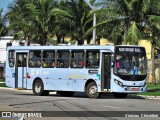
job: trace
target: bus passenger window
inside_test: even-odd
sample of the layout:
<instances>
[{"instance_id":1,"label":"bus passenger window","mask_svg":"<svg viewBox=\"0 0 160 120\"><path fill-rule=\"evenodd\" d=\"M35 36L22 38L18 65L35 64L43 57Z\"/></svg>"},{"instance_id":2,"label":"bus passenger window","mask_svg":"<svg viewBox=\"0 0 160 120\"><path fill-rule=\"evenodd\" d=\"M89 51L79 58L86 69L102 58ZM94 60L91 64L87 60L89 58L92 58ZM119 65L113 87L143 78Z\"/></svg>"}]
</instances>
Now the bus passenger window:
<instances>
[{"instance_id":1,"label":"bus passenger window","mask_svg":"<svg viewBox=\"0 0 160 120\"><path fill-rule=\"evenodd\" d=\"M70 56L69 51L57 51L56 58L57 58L57 62L56 66L59 68L68 68L69 66L69 54Z\"/></svg>"},{"instance_id":2,"label":"bus passenger window","mask_svg":"<svg viewBox=\"0 0 160 120\"><path fill-rule=\"evenodd\" d=\"M84 67L84 51L72 51L71 54L71 67L74 68L80 68Z\"/></svg>"},{"instance_id":3,"label":"bus passenger window","mask_svg":"<svg viewBox=\"0 0 160 120\"><path fill-rule=\"evenodd\" d=\"M55 51L45 51L44 49L43 54L43 67L49 68L53 68L55 65Z\"/></svg>"},{"instance_id":4,"label":"bus passenger window","mask_svg":"<svg viewBox=\"0 0 160 120\"><path fill-rule=\"evenodd\" d=\"M14 67L15 63L15 54L14 56L15 51L11 50L10 52L9 50L9 65L10 67Z\"/></svg>"},{"instance_id":5,"label":"bus passenger window","mask_svg":"<svg viewBox=\"0 0 160 120\"><path fill-rule=\"evenodd\" d=\"M29 56L29 67L40 67L41 65L41 51L37 51L39 50L35 51L30 51Z\"/></svg>"},{"instance_id":6,"label":"bus passenger window","mask_svg":"<svg viewBox=\"0 0 160 120\"><path fill-rule=\"evenodd\" d=\"M100 53L99 51L87 51L86 54L86 67L89 68L98 68L99 67Z\"/></svg>"}]
</instances>

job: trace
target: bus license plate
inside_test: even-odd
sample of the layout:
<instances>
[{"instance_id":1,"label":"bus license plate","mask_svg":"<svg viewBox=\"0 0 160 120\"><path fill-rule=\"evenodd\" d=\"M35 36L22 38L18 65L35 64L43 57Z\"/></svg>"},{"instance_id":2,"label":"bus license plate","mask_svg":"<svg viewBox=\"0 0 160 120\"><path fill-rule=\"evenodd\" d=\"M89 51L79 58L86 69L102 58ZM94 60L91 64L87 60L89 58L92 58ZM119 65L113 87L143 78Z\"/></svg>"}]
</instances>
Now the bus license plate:
<instances>
[{"instance_id":1,"label":"bus license plate","mask_svg":"<svg viewBox=\"0 0 160 120\"><path fill-rule=\"evenodd\" d=\"M138 88L130 88L131 91L138 91Z\"/></svg>"}]
</instances>

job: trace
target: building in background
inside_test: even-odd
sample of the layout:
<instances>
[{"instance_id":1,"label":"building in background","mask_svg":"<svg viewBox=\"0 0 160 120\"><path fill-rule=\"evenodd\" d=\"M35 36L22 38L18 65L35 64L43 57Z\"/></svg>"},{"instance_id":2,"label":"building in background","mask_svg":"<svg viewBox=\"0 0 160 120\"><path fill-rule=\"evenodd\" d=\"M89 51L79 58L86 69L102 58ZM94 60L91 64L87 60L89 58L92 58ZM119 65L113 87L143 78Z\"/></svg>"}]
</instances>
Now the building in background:
<instances>
[{"instance_id":1,"label":"building in background","mask_svg":"<svg viewBox=\"0 0 160 120\"><path fill-rule=\"evenodd\" d=\"M21 43L23 42L16 40L17 41L13 40L13 36L3 36L5 37L0 37L0 78L4 78L5 76L4 69L5 67L4 66L6 58L6 47L9 46L14 45L12 46L16 46L25 45Z\"/></svg>"}]
</instances>

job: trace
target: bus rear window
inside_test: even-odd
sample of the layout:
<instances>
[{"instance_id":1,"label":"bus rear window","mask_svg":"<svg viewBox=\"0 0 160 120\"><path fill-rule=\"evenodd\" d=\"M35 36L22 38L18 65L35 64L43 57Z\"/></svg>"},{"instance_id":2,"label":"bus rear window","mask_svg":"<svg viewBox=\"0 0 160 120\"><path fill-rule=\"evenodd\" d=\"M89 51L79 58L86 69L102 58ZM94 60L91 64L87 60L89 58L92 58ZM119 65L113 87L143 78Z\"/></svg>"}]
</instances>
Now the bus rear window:
<instances>
[{"instance_id":1,"label":"bus rear window","mask_svg":"<svg viewBox=\"0 0 160 120\"><path fill-rule=\"evenodd\" d=\"M14 67L15 63L15 51L14 50L10 50L9 53L9 65L10 67Z\"/></svg>"}]
</instances>

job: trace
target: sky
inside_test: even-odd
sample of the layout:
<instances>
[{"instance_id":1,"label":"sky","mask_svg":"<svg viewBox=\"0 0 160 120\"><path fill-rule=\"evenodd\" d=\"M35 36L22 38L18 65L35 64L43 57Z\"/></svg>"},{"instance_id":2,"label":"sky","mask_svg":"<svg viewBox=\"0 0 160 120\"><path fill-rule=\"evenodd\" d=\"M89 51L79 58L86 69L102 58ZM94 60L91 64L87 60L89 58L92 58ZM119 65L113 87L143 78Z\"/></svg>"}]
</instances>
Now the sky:
<instances>
[{"instance_id":1,"label":"sky","mask_svg":"<svg viewBox=\"0 0 160 120\"><path fill-rule=\"evenodd\" d=\"M3 12L6 12L7 10L7 8L8 4L12 2L14 0L0 0L0 8L3 8Z\"/></svg>"}]
</instances>

